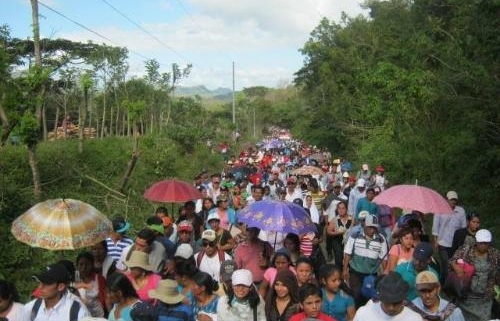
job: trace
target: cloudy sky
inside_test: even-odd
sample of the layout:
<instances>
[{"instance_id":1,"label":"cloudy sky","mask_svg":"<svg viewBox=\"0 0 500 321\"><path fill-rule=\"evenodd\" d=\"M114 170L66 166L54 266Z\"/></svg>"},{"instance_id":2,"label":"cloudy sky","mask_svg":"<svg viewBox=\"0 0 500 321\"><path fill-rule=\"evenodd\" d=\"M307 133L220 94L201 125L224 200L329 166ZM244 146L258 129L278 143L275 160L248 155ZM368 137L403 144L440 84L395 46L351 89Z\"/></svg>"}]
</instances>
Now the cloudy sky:
<instances>
[{"instance_id":1,"label":"cloudy sky","mask_svg":"<svg viewBox=\"0 0 500 321\"><path fill-rule=\"evenodd\" d=\"M232 62L235 62L236 89L260 85L272 87L291 82L294 74L302 65L304 57L298 52L322 17L339 21L342 10L352 17L365 13L360 6L361 0L39 0L41 37L62 38L85 42L91 40L95 42L127 47L129 51L130 75L143 75L145 58L153 58L160 61L162 72L168 71L174 61L181 66L192 62L193 69L190 77L180 84L185 86L204 85L211 89L219 87L232 88ZM7 24L11 30L11 36L21 38L31 37L31 9L30 0L1 0L0 24ZM108 41L78 25L78 23L112 41Z\"/></svg>"}]
</instances>

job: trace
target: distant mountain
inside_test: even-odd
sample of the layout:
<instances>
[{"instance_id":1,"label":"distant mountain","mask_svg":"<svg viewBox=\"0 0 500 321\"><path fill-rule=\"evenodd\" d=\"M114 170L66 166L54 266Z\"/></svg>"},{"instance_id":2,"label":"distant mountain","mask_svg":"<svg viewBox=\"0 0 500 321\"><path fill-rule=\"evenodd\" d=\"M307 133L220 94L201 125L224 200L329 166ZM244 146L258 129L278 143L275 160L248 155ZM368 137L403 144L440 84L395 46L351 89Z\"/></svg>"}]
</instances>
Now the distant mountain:
<instances>
[{"instance_id":1,"label":"distant mountain","mask_svg":"<svg viewBox=\"0 0 500 321\"><path fill-rule=\"evenodd\" d=\"M232 90L228 88L224 88L220 87L214 90L210 90L203 85L198 85L200 86L184 87L180 86L175 89L175 94L178 96L193 96L198 95L202 97L207 98L227 99L227 97L231 97Z\"/></svg>"}]
</instances>

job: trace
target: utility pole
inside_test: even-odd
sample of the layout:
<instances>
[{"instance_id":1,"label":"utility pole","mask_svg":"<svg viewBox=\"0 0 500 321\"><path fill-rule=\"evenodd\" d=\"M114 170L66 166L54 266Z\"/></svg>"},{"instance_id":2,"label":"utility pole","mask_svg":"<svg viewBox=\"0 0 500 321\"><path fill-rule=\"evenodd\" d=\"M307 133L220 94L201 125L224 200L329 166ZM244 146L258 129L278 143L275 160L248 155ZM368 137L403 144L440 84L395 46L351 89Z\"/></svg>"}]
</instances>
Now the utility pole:
<instances>
[{"instance_id":1,"label":"utility pole","mask_svg":"<svg viewBox=\"0 0 500 321\"><path fill-rule=\"evenodd\" d=\"M236 139L236 134L237 130L236 128L235 109L235 64L233 60L232 65L232 123L234 128L232 133L233 137L232 137L235 142Z\"/></svg>"}]
</instances>

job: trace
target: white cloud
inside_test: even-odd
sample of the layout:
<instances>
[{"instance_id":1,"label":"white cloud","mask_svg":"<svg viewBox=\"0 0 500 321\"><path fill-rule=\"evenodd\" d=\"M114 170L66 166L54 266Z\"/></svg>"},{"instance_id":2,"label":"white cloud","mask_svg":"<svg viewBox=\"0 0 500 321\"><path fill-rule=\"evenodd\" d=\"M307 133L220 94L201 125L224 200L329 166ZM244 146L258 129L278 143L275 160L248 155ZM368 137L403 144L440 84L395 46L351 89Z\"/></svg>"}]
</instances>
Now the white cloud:
<instances>
[{"instance_id":1,"label":"white cloud","mask_svg":"<svg viewBox=\"0 0 500 321\"><path fill-rule=\"evenodd\" d=\"M342 11L346 11L351 17L363 12L356 0L351 0L230 0L189 0L189 5L183 8L183 16L174 21L140 24L161 41L159 42L139 29L131 26L127 30L116 26L101 28L95 30L122 46L126 46L131 51L156 59L168 69L172 62L183 64L189 62L194 63L195 67L186 84L204 84L211 88L231 86L231 61L236 61L237 88L255 85L276 86L280 79L290 80L301 65L303 59L297 51L305 43L310 33L323 16L338 21ZM61 34L57 36L79 41L91 40L100 44L106 41L86 31ZM140 74L143 69L143 58L130 53L130 72ZM158 2L159 10L171 10L174 3L162 0Z\"/></svg>"}]
</instances>

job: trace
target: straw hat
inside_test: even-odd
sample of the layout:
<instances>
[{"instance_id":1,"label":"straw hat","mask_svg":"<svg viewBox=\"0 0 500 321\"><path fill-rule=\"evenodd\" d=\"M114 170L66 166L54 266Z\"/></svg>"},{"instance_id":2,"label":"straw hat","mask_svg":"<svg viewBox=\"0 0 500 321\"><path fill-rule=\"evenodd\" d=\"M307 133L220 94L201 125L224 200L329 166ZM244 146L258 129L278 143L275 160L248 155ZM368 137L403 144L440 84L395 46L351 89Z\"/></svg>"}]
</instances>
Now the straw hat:
<instances>
[{"instance_id":1,"label":"straw hat","mask_svg":"<svg viewBox=\"0 0 500 321\"><path fill-rule=\"evenodd\" d=\"M160 281L156 289L147 291L151 298L157 299L167 304L176 304L180 302L184 299L184 296L178 292L178 285L177 281L169 279L165 279Z\"/></svg>"},{"instance_id":2,"label":"straw hat","mask_svg":"<svg viewBox=\"0 0 500 321\"><path fill-rule=\"evenodd\" d=\"M147 253L140 251L132 251L132 252L129 258L125 261L125 265L129 268L133 268L136 267L141 268L147 271L155 271L154 267L150 265L149 260L149 256Z\"/></svg>"}]
</instances>

